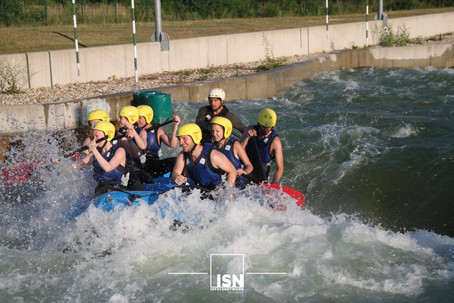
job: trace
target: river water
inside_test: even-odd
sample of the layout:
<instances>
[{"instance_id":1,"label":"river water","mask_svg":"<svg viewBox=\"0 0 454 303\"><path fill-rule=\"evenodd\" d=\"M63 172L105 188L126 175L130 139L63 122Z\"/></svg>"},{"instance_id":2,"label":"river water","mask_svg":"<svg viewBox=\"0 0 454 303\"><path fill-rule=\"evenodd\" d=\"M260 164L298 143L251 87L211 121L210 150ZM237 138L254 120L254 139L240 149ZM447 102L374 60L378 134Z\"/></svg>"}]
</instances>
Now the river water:
<instances>
[{"instance_id":1,"label":"river water","mask_svg":"<svg viewBox=\"0 0 454 303\"><path fill-rule=\"evenodd\" d=\"M170 229L172 218L157 215L153 206L141 205L107 213L92 207L74 220L66 217L79 203L89 200L94 187L89 171L74 169L65 161L57 167L41 163L33 176L0 195L0 302L454 302L454 71L450 69L415 68L407 70L367 68L326 73L300 83L270 99L231 102L227 105L247 124L254 124L260 108L271 107L278 113L277 130L283 143L285 160L285 173L281 183L306 194L306 202L301 210L288 200L289 210L280 213L259 205L260 198L251 194L252 189L217 201L201 200L198 191L186 197L177 190L161 196L157 203L166 202L173 206L183 205L189 220L176 231ZM42 161L59 152L54 136L47 136L43 145L35 133L25 134L26 153L37 153ZM193 121L201 105L173 101L173 109L186 122ZM210 290L210 286L217 285L218 273L225 285L243 286L243 289ZM175 155L178 150L165 149L167 155ZM10 162L18 158L11 151Z\"/></svg>"}]
</instances>

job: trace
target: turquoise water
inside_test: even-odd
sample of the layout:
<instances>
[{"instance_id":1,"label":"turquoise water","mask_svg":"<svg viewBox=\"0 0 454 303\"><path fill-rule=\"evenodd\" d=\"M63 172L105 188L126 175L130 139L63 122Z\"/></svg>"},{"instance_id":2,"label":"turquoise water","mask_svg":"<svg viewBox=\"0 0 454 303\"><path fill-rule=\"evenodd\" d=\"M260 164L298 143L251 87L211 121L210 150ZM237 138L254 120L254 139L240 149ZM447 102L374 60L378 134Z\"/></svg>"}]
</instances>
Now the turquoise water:
<instances>
[{"instance_id":1,"label":"turquoise water","mask_svg":"<svg viewBox=\"0 0 454 303\"><path fill-rule=\"evenodd\" d=\"M306 193L306 203L301 211L290 200L288 212L276 212L260 205L252 189L239 193L220 193L217 202L201 200L198 192L186 197L176 190L159 198L175 209L183 208L188 217L187 230L170 231L171 218L160 218L151 206L142 205L108 213L92 208L74 221L65 217L77 203L88 200L93 187L90 171L82 171L63 165L51 168L41 165L36 174L16 188L0 195L0 301L5 302L340 302L452 302L454 298L454 98L454 71L450 69L396 69L384 70L370 68L327 73L302 82L278 94L275 98L232 102L227 105L247 124L255 123L258 112L264 107L274 108L278 115L277 129L284 146L285 170L282 184ZM244 261L244 290L236 291L210 291L210 270L236 274L241 268L237 255ZM42 153L42 159L58 152L58 145L48 136L45 148L36 145L36 134L29 134L29 151ZM174 100L173 109L187 122L193 121L201 104L188 104ZM210 256L214 258L224 253L216 266L211 267ZM168 156L179 151L166 149Z\"/></svg>"}]
</instances>

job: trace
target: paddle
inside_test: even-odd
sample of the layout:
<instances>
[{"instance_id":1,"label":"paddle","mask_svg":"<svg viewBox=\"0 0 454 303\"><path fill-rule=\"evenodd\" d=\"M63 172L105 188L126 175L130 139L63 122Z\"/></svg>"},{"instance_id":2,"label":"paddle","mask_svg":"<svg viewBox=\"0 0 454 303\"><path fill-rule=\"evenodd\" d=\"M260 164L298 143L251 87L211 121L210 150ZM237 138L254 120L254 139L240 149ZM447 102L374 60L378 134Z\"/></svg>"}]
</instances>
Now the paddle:
<instances>
[{"instance_id":1,"label":"paddle","mask_svg":"<svg viewBox=\"0 0 454 303\"><path fill-rule=\"evenodd\" d=\"M136 201L134 200L140 199L146 197L164 194L165 193L176 188L189 189L198 189L202 191L203 192L208 192L211 190L204 187L194 184L187 184L183 185L177 185L166 190L144 195L137 195L137 194L122 190L117 190L119 191L128 194L129 196L128 200L131 202Z\"/></svg>"},{"instance_id":2,"label":"paddle","mask_svg":"<svg viewBox=\"0 0 454 303\"><path fill-rule=\"evenodd\" d=\"M63 157L66 158L70 157L76 154L86 150L89 148L88 145L85 145L69 153L64 155ZM96 139L96 143L102 142L108 138L108 136L106 136L97 140Z\"/></svg>"},{"instance_id":3,"label":"paddle","mask_svg":"<svg viewBox=\"0 0 454 303\"><path fill-rule=\"evenodd\" d=\"M69 153L64 155L64 158L67 158L72 156L78 153L86 150L89 148L88 145L87 145L80 147L80 148L73 151ZM121 135L116 136L110 141L114 141L122 138L126 136L125 133L121 133ZM96 139L96 143L102 142L102 141L107 139L109 137L107 136L104 137L97 140Z\"/></svg>"},{"instance_id":4,"label":"paddle","mask_svg":"<svg viewBox=\"0 0 454 303\"><path fill-rule=\"evenodd\" d=\"M169 120L160 124L155 125L148 129L145 130L148 132L149 132L156 129L169 124L174 122L174 120L172 119L170 120Z\"/></svg>"}]
</instances>

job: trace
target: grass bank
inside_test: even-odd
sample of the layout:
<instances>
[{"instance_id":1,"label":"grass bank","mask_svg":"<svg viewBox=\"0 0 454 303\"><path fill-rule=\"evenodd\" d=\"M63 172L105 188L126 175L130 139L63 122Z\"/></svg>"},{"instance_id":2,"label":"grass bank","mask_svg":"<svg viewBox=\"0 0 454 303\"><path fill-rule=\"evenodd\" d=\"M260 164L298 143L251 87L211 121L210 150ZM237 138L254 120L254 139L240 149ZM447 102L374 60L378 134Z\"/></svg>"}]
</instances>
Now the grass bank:
<instances>
[{"instance_id":1,"label":"grass bank","mask_svg":"<svg viewBox=\"0 0 454 303\"><path fill-rule=\"evenodd\" d=\"M325 16L304 16L300 17L290 16L286 17L234 19L220 19L185 21L163 21L162 30L168 34L171 39L178 39L205 36L271 30L312 26L325 24ZM72 25L54 25L44 26L4 27L0 28L0 54L18 53L64 49L74 48L74 42L70 40L74 37L74 31ZM78 37L80 43L89 47L107 45L132 43L132 26L130 22L116 24L86 25L78 26ZM412 10L387 12L388 18L395 18L454 11L454 7L449 8ZM154 33L155 27L153 22L138 22L136 26L136 36L137 42L148 42ZM365 21L365 14L331 15L329 19L330 24ZM369 20L373 20L373 14L369 14Z\"/></svg>"}]
</instances>

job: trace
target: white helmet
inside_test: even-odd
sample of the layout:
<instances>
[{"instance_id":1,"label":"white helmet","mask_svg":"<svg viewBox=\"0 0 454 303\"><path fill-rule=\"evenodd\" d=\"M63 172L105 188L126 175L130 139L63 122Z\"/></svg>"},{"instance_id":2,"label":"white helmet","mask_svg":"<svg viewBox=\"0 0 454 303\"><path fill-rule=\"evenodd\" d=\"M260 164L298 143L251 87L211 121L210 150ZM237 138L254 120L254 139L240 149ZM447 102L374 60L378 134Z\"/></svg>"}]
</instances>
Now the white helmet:
<instances>
[{"instance_id":1,"label":"white helmet","mask_svg":"<svg viewBox=\"0 0 454 303\"><path fill-rule=\"evenodd\" d=\"M223 89L219 88L215 88L209 91L208 98L218 98L222 100L223 102L225 99L225 91Z\"/></svg>"}]
</instances>

